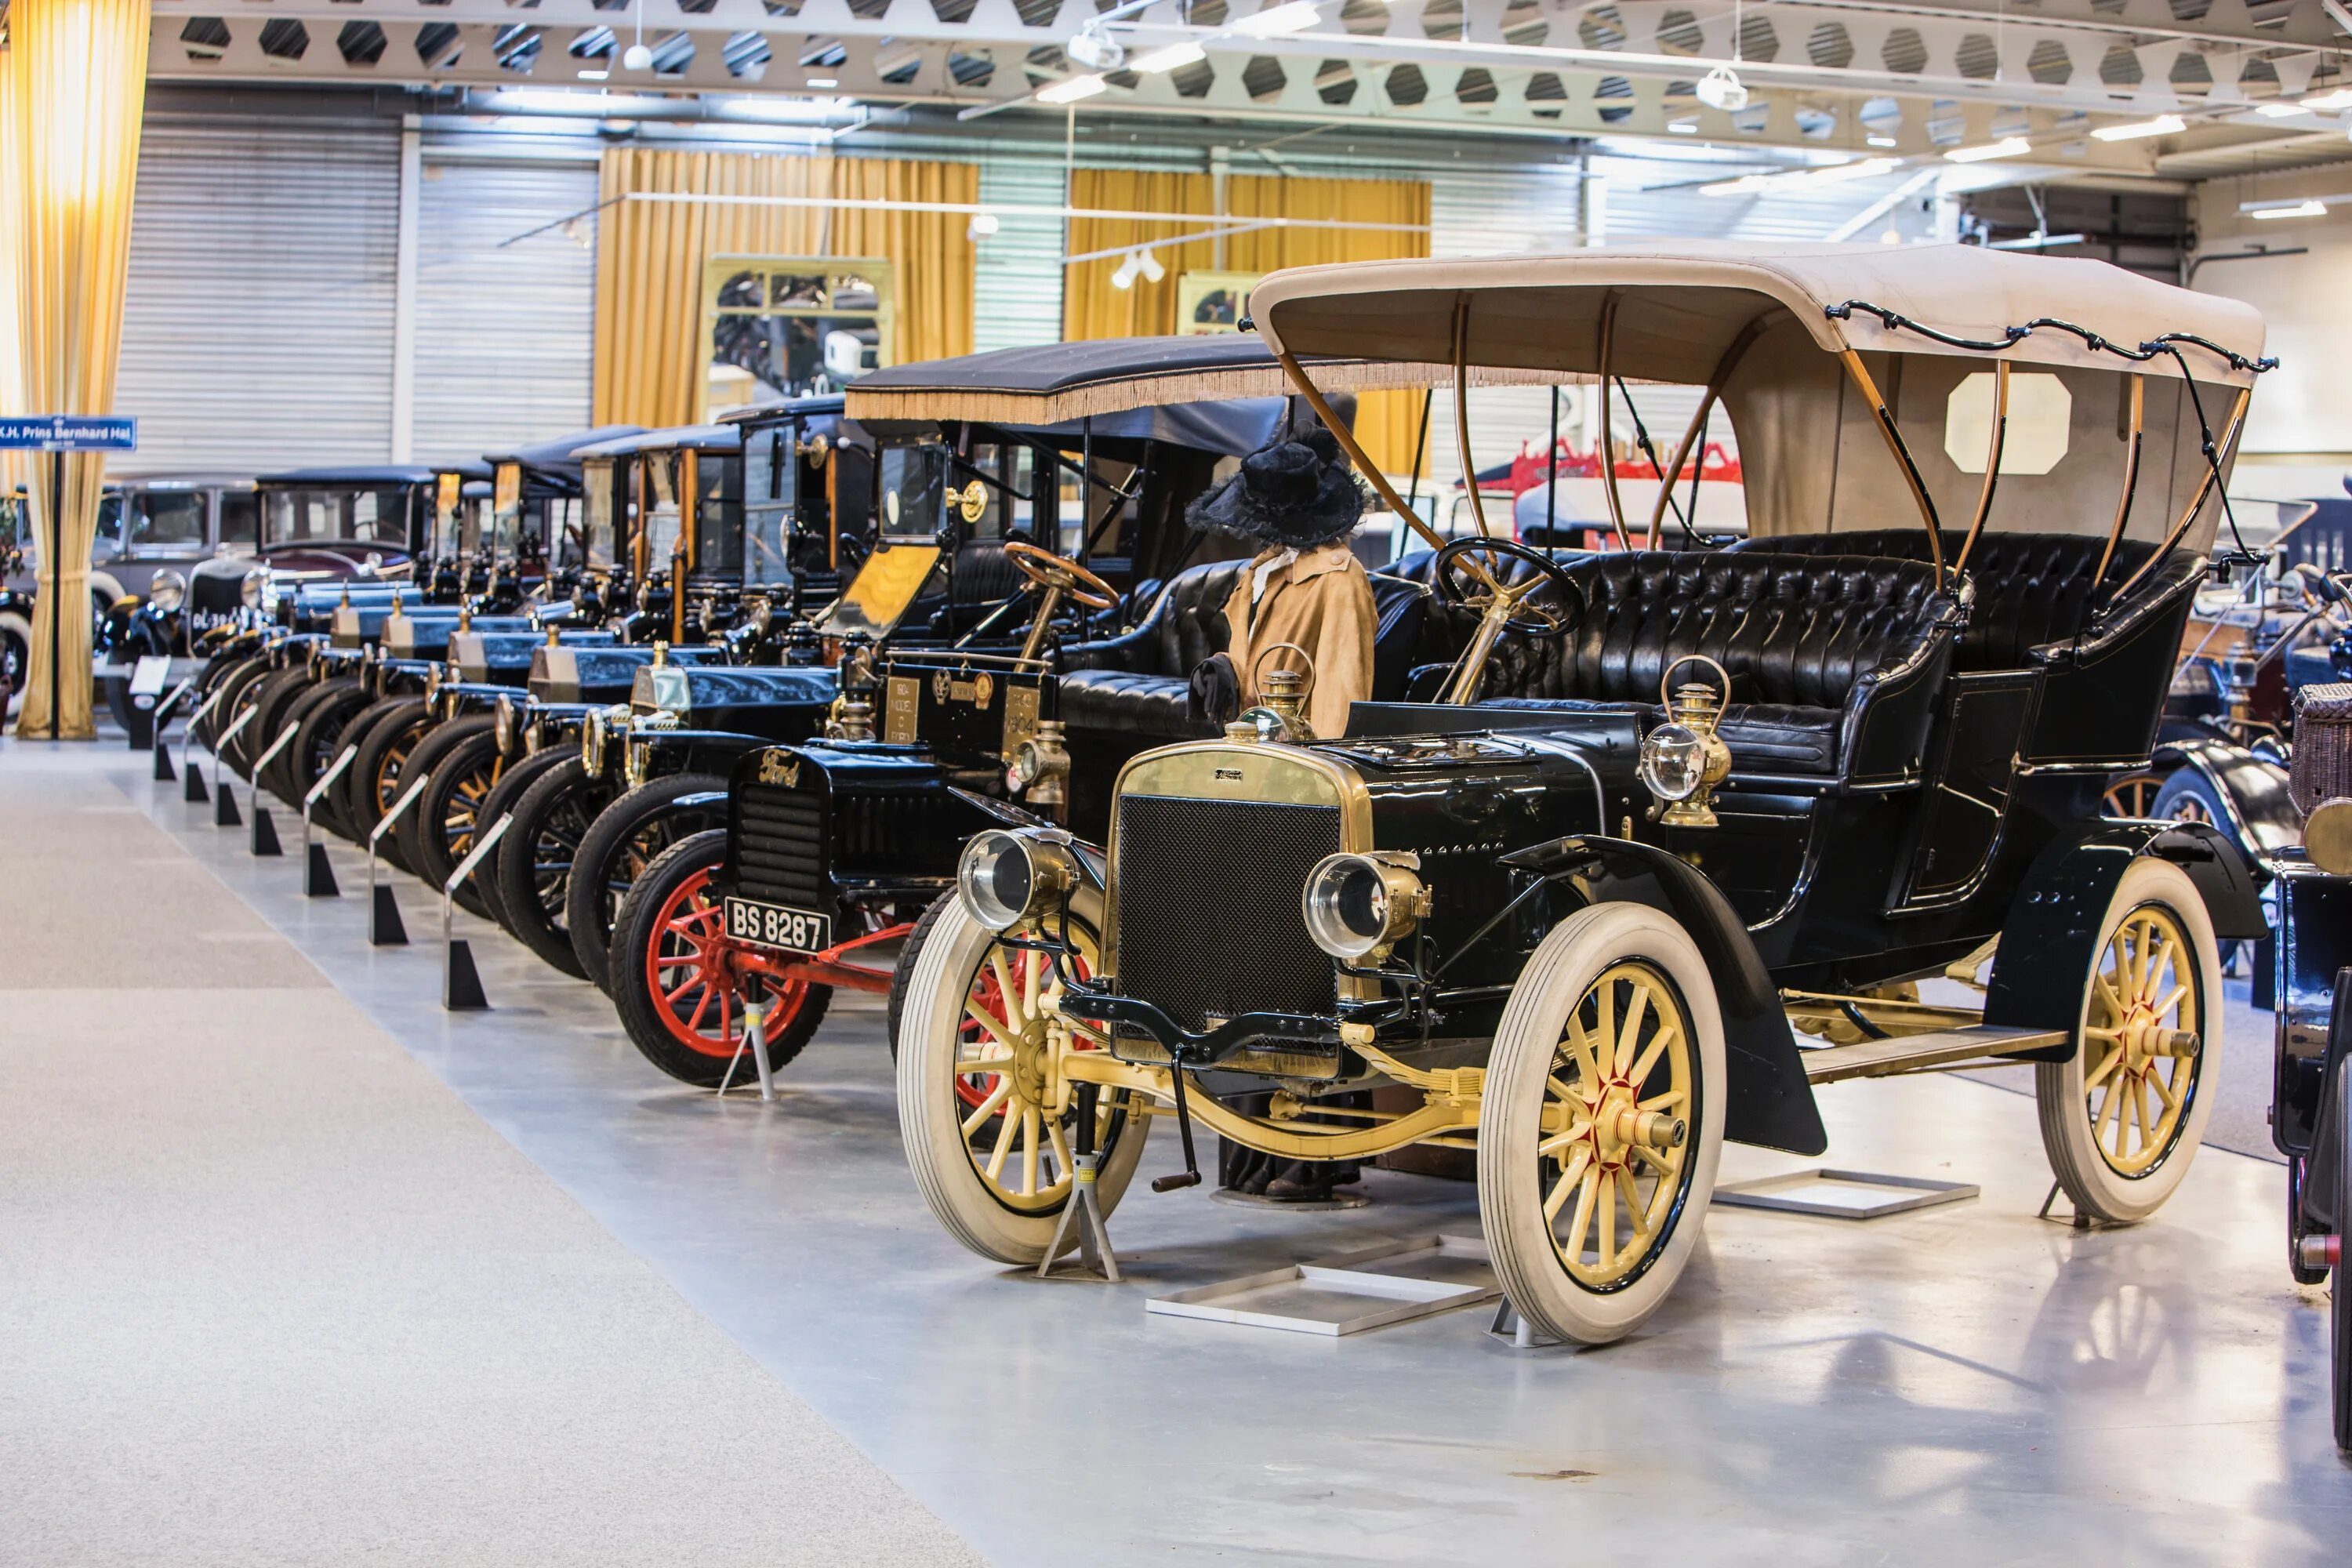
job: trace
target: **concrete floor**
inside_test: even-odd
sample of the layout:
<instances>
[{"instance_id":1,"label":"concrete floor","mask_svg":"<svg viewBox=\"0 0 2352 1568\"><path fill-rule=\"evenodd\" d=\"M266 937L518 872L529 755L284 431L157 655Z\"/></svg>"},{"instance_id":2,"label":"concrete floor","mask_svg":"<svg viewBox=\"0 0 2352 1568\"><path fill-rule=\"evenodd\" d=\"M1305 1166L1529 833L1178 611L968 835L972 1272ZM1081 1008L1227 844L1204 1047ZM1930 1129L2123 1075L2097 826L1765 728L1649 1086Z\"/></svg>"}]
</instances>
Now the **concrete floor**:
<instances>
[{"instance_id":1,"label":"concrete floor","mask_svg":"<svg viewBox=\"0 0 2352 1568\"><path fill-rule=\"evenodd\" d=\"M1130 1284L1034 1283L965 1254L929 1221L903 1168L877 1008L840 1005L772 1107L683 1091L638 1059L597 995L468 920L494 1012L444 1015L434 950L366 948L360 900L303 900L294 860L257 861L121 752L80 753L93 788L113 784L404 1047L770 1373L990 1560L1013 1565L1170 1562L1547 1563L1636 1552L1704 1563L2338 1563L2352 1525L2352 1478L2326 1437L2324 1296L2294 1288L2284 1268L2282 1170L2211 1146L2156 1222L2089 1234L2032 1217L2050 1183L2027 1099L1960 1075L1842 1086L1822 1094L1837 1164L1980 1183L1980 1200L1864 1225L1718 1209L1674 1301L1634 1340L1599 1352L1516 1352L1486 1337L1484 1311L1463 1311L1338 1342L1147 1316L1142 1299L1380 1237L1476 1226L1466 1188L1376 1173L1374 1206L1345 1215L1286 1215L1136 1189L1113 1224ZM2268 1020L2238 1012L2224 1067L2259 1099ZM1795 1161L1732 1149L1725 1181L1793 1168ZM430 903L413 882L401 889L412 932L430 931ZM358 856L336 847L344 889L359 885ZM1147 1155L1147 1174L1174 1165L1171 1139Z\"/></svg>"}]
</instances>

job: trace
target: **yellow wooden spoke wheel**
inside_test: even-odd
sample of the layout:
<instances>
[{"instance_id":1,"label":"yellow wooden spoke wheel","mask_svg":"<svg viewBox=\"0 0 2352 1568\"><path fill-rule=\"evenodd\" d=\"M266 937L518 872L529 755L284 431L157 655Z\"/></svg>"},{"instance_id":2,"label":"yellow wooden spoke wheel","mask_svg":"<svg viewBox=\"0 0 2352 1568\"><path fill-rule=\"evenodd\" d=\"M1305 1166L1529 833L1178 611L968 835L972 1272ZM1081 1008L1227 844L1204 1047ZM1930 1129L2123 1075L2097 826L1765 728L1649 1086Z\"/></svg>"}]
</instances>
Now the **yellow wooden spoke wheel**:
<instances>
[{"instance_id":1,"label":"yellow wooden spoke wheel","mask_svg":"<svg viewBox=\"0 0 2352 1568\"><path fill-rule=\"evenodd\" d=\"M2042 1131L2053 1172L2080 1213L2106 1221L2137 1221L2160 1206L2185 1174L2213 1105L2211 1077L2219 1059L2221 979L2218 949L2201 896L2179 866L2144 857L2128 866L2112 896L2085 980L2079 1023L2080 1047L2069 1061L2040 1064L2035 1075Z\"/></svg>"},{"instance_id":2,"label":"yellow wooden spoke wheel","mask_svg":"<svg viewBox=\"0 0 2352 1568\"><path fill-rule=\"evenodd\" d=\"M1501 1280L1518 1311L1537 1329L1572 1342L1601 1343L1628 1334L1664 1300L1696 1244L1714 1184L1722 1139L1724 1047L1713 979L1690 938L1668 915L1643 905L1613 902L1578 911L1552 931L1528 963L1507 1006L1486 1079L1478 1150L1479 1194L1485 1235Z\"/></svg>"},{"instance_id":3,"label":"yellow wooden spoke wheel","mask_svg":"<svg viewBox=\"0 0 2352 1568\"><path fill-rule=\"evenodd\" d=\"M1046 1005L1059 984L1043 953L1004 945L951 894L922 922L919 945L908 955L896 1042L899 1115L911 1172L938 1219L968 1247L1004 1263L1033 1265L1042 1258L1073 1186L1078 1091L1058 1069L1056 1052L1066 1049L1047 1027ZM1122 1091L1104 1091L1097 1100L1093 1140L1099 1157L1095 1191L1106 1214L1115 1207L1139 1160L1149 1126ZM1097 959L1099 914L1090 894L1074 900L1070 932L1085 970Z\"/></svg>"}]
</instances>

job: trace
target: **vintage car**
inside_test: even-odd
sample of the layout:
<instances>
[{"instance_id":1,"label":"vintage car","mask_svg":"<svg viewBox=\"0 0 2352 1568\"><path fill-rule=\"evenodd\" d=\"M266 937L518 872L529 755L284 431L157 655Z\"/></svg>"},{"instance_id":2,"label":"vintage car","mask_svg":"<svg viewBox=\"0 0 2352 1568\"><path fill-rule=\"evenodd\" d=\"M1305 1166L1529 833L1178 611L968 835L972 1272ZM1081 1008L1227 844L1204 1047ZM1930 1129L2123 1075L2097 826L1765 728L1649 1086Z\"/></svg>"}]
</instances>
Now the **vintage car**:
<instances>
[{"instance_id":1,"label":"vintage car","mask_svg":"<svg viewBox=\"0 0 2352 1568\"><path fill-rule=\"evenodd\" d=\"M2033 1061L2045 1152L2080 1215L2142 1219L2177 1187L2199 1146L2222 1015L2217 942L2263 930L2250 868L2210 826L2103 818L2107 779L2147 759L2263 342L2252 310L2093 263L1953 247L1664 245L1554 256L1306 268L1270 276L1254 295L1257 329L1311 405L1338 379L1310 362L1351 355L1399 382L1590 376L1698 386L1701 403L1669 473L1718 405L1738 436L1751 544L1737 551L1662 550L1664 495L1629 522L1615 475L1604 484L1613 532L1648 545L1562 565L1501 541L1462 540L1439 556L1436 592L1482 616L1438 703L1358 706L1342 738L1313 740L1279 704L1212 740L1147 751L1121 771L1101 838L1042 826L987 831L964 850L958 886L905 964L897 1046L901 1131L917 1183L945 1228L991 1259L1043 1265L1071 1240L1077 1183L1107 1211L1131 1177L1150 1120L1175 1120L1192 1184L1192 1124L1285 1159L1362 1158L1422 1142L1474 1148L1483 1233L1509 1301L1533 1332L1588 1344L1628 1334L1664 1300L1697 1243L1724 1141L1820 1154L1819 1085L1982 1060ZM2036 577L1979 565L2038 552L2082 594L2053 612ZM1980 1005L1912 1000L1913 983L1950 976L1977 989Z\"/></svg>"},{"instance_id":2,"label":"vintage car","mask_svg":"<svg viewBox=\"0 0 2352 1568\"><path fill-rule=\"evenodd\" d=\"M2291 721L2294 754L2289 805L2299 816L2295 842L2270 857L2276 932L2273 1140L2288 1162L2289 1264L2298 1284L2331 1284L2332 1420L2336 1446L2352 1453L2352 1280L2344 1263L2344 1235L2352 1226L2352 1075L2345 1067L2352 1053L2352 682L2311 683L2297 689Z\"/></svg>"},{"instance_id":3,"label":"vintage car","mask_svg":"<svg viewBox=\"0 0 2352 1568\"><path fill-rule=\"evenodd\" d=\"M1184 713L1191 667L1223 645L1223 610L1251 546L1187 527L1184 513L1226 460L1260 448L1306 415L1291 398L1163 400L1159 390L1171 373L1279 375L1261 344L1234 340L1120 340L995 353L875 373L847 393L849 413L881 440L885 526L935 525L945 497L971 531L955 552L948 603L931 613L906 612L874 656L869 689L845 689L845 721L810 744L713 752L700 790L707 826L645 868L615 914L605 973L630 1037L657 1067L690 1083L719 1082L740 1043L743 1005L771 999L771 1060L787 1059L816 1029L833 988L886 990L893 949L950 879L962 841L989 825L1031 821L1038 809L1099 829L1117 767L1138 750L1192 731ZM1401 695L1426 591L1400 578L1380 582L1383 679ZM920 532L875 554L868 570L929 539ZM1110 394L1134 400L1125 408L1090 414L1090 401ZM733 930L718 925L721 897L746 913ZM989 584L956 603L955 580ZM997 596L1025 576L1029 594Z\"/></svg>"}]
</instances>

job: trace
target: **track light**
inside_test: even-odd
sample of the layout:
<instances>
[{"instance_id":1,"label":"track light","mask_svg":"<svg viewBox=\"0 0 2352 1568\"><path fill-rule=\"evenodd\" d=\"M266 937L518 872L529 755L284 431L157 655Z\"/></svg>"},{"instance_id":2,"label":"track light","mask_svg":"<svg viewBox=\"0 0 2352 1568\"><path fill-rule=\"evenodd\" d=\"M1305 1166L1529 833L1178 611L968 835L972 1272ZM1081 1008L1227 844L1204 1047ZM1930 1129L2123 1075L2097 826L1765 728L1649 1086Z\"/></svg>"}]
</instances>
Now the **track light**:
<instances>
[{"instance_id":1,"label":"track light","mask_svg":"<svg viewBox=\"0 0 2352 1568\"><path fill-rule=\"evenodd\" d=\"M984 237L995 235L1001 229L1001 220L993 213L981 212L972 216L968 225L967 238L975 242Z\"/></svg>"},{"instance_id":2,"label":"track light","mask_svg":"<svg viewBox=\"0 0 2352 1568\"><path fill-rule=\"evenodd\" d=\"M2185 121L2178 114L2165 114L2147 121L2094 128L2090 134L2096 140L2112 142L2179 133L2185 130Z\"/></svg>"},{"instance_id":3,"label":"track light","mask_svg":"<svg viewBox=\"0 0 2352 1568\"><path fill-rule=\"evenodd\" d=\"M1110 280L1114 288L1123 290L1131 289L1140 268L1139 256L1130 253L1114 271Z\"/></svg>"},{"instance_id":4,"label":"track light","mask_svg":"<svg viewBox=\"0 0 2352 1568\"><path fill-rule=\"evenodd\" d=\"M1036 100L1043 103L1057 105L1072 103L1105 91L1108 86L1105 77L1098 73L1069 78L1051 84L1036 92Z\"/></svg>"},{"instance_id":5,"label":"track light","mask_svg":"<svg viewBox=\"0 0 2352 1568\"><path fill-rule=\"evenodd\" d=\"M1156 284L1165 278L1165 268L1148 248L1136 254L1134 260L1143 278Z\"/></svg>"},{"instance_id":6,"label":"track light","mask_svg":"<svg viewBox=\"0 0 2352 1568\"><path fill-rule=\"evenodd\" d=\"M2011 136L1994 142L1948 151L1944 155L1947 160L1965 163L2023 155L2032 152L2032 143L2024 137Z\"/></svg>"},{"instance_id":7,"label":"track light","mask_svg":"<svg viewBox=\"0 0 2352 1568\"><path fill-rule=\"evenodd\" d=\"M1736 73L1727 65L1717 65L1707 71L1696 86L1696 96L1706 106L1724 112L1736 112L1747 107L1749 97L1748 90Z\"/></svg>"},{"instance_id":8,"label":"track light","mask_svg":"<svg viewBox=\"0 0 2352 1568\"><path fill-rule=\"evenodd\" d=\"M1231 23L1232 30L1248 37L1265 38L1301 32L1319 20L1319 9L1313 0L1288 0L1288 3L1264 9Z\"/></svg>"},{"instance_id":9,"label":"track light","mask_svg":"<svg viewBox=\"0 0 2352 1568\"><path fill-rule=\"evenodd\" d=\"M1206 59L1205 52L1199 44L1188 41L1169 45L1135 58L1129 63L1129 68L1140 74L1156 74L1162 73Z\"/></svg>"},{"instance_id":10,"label":"track light","mask_svg":"<svg viewBox=\"0 0 2352 1568\"><path fill-rule=\"evenodd\" d=\"M1068 40L1064 50L1069 58L1090 70L1106 71L1116 69L1122 64L1125 53L1122 46L1105 33L1098 23L1091 23Z\"/></svg>"}]
</instances>

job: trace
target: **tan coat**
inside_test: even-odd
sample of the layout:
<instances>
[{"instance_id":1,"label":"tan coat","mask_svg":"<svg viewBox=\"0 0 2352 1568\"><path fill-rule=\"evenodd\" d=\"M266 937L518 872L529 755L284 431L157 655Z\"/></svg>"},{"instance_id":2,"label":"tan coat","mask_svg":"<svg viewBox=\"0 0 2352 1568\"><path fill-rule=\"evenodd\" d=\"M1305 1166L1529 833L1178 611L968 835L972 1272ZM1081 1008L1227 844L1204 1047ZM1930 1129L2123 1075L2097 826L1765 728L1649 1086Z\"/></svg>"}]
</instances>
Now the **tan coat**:
<instances>
[{"instance_id":1,"label":"tan coat","mask_svg":"<svg viewBox=\"0 0 2352 1568\"><path fill-rule=\"evenodd\" d=\"M1252 668L1259 652L1289 642L1307 649L1313 662L1313 685L1307 700L1307 721L1318 738L1334 738L1345 733L1350 703L1370 697L1377 612L1365 571L1343 541L1312 547L1265 573L1260 588L1258 569L1282 557L1280 549L1260 552L1225 605L1230 653L1245 707L1263 700L1256 681L1277 668L1305 668L1294 653L1268 655L1261 672Z\"/></svg>"}]
</instances>

